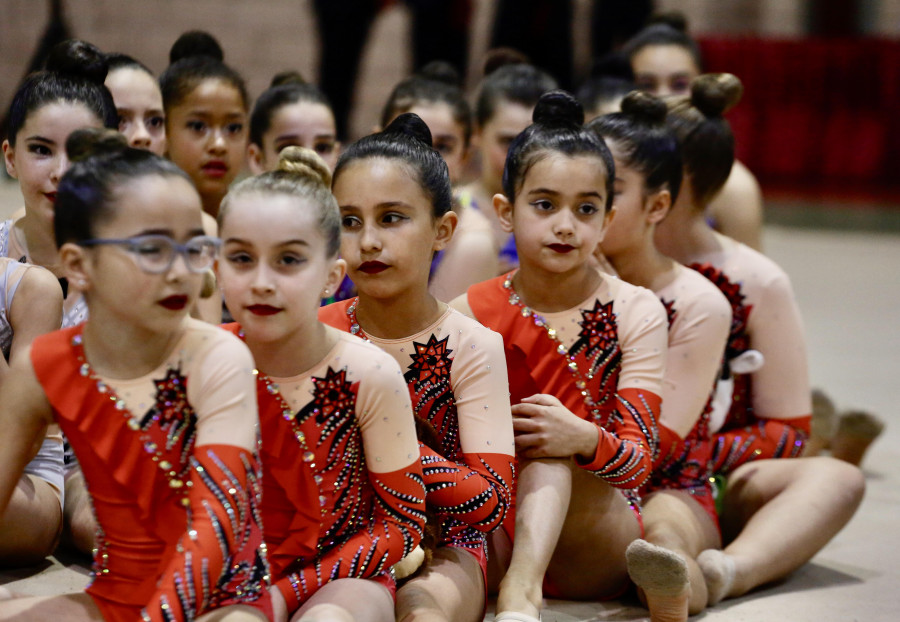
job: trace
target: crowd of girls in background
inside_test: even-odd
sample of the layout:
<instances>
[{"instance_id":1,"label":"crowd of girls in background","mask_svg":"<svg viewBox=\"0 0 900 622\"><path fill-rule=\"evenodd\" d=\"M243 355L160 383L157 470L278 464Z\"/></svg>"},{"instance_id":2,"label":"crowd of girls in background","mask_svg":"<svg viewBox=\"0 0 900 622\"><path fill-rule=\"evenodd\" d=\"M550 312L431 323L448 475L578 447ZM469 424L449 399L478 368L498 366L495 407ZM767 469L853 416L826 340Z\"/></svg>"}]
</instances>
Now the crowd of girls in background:
<instances>
[{"instance_id":1,"label":"crowd of girls in background","mask_svg":"<svg viewBox=\"0 0 900 622\"><path fill-rule=\"evenodd\" d=\"M496 593L497 621L535 622L545 597L591 600L621 597L633 586L655 622L673 622L786 575L810 559L852 516L861 500L860 447L841 455L841 442L822 432L816 450L830 442L842 460L803 453L813 411L802 325L787 274L758 251L760 197L752 175L734 162L734 142L723 113L740 99L741 84L730 74L701 75L700 52L681 24L655 23L599 64L576 98L520 55L508 50L491 53L472 110L452 68L433 62L395 86L372 135L342 146L329 99L294 71L281 71L255 102L211 35L192 31L179 38L158 81L141 61L78 41L63 42L14 95L3 152L8 173L18 180L25 206L0 226L0 425L0 564L26 567L51 554L59 541L93 556L93 580L85 593L40 597L0 592L0 620L77 619L478 622Z\"/></svg>"}]
</instances>

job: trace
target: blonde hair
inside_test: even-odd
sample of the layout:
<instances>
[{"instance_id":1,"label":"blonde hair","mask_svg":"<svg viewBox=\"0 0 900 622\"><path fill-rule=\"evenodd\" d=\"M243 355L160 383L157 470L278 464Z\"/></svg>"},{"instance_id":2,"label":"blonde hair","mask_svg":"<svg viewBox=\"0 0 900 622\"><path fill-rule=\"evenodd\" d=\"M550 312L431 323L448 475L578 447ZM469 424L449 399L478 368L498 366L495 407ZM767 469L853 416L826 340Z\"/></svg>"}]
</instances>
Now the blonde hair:
<instances>
[{"instance_id":1,"label":"blonde hair","mask_svg":"<svg viewBox=\"0 0 900 622\"><path fill-rule=\"evenodd\" d=\"M290 146L283 149L279 156L278 169L244 180L230 190L222 202L218 216L218 227L222 229L228 213L230 204L236 197L249 194L273 194L306 199L317 208L317 226L325 239L327 256L332 257L337 255L340 245L340 216L336 200L330 190L332 175L328 166L317 153L309 149L296 146Z\"/></svg>"}]
</instances>

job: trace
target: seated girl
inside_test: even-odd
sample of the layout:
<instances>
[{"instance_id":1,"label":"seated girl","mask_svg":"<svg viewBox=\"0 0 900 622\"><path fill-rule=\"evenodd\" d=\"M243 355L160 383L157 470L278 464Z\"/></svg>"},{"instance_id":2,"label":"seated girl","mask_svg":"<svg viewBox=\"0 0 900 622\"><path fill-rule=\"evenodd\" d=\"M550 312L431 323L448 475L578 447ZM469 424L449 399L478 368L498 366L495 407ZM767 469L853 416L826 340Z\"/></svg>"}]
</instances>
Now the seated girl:
<instances>
[{"instance_id":1,"label":"seated girl","mask_svg":"<svg viewBox=\"0 0 900 622\"><path fill-rule=\"evenodd\" d=\"M714 231L703 216L707 205L727 181L734 157L734 139L723 113L738 101L743 90L739 80L731 74L707 74L693 81L690 98L670 102L667 123L681 143L685 182L670 216L656 228L656 242L661 251L705 275L721 290L732 306L733 319L727 344L725 377L734 380L726 406L712 411L713 461L722 500L720 514L724 551L709 549L697 558L707 582L709 605L786 576L809 560L849 521L862 499L864 480L858 468L831 458L782 459L800 456L809 428L811 405L804 330L789 278L779 266L752 248Z\"/></svg>"},{"instance_id":2,"label":"seated girl","mask_svg":"<svg viewBox=\"0 0 900 622\"><path fill-rule=\"evenodd\" d=\"M664 124L667 108L661 100L637 90L624 97L621 112L600 117L588 125L606 141L615 159L616 216L602 244L603 252L622 279L654 291L666 308L669 322L668 363L663 381L659 447L652 474L642 490L645 538L630 545L627 553L629 574L644 594L654 622L675 622L706 608L707 594L704 578L694 559L704 550L721 546L711 483L711 446L709 426L713 389L722 362L731 319L731 308L722 293L704 277L658 252L654 243L654 230L667 215L682 183L682 160L677 140Z\"/></svg>"},{"instance_id":3,"label":"seated girl","mask_svg":"<svg viewBox=\"0 0 900 622\"><path fill-rule=\"evenodd\" d=\"M636 491L649 477L655 447L667 342L665 309L653 293L596 271L592 258L613 217L614 162L603 140L582 126L583 110L570 94L557 90L541 97L534 111L534 122L511 144L503 178L504 193L494 197L494 206L506 232L515 233L520 269L472 287L453 304L503 336L509 375L517 454L520 464L514 521L493 538L501 573L508 564L497 599L497 620L538 620L543 593L570 599L613 598L629 586L624 550L643 533Z\"/></svg>"},{"instance_id":4,"label":"seated girl","mask_svg":"<svg viewBox=\"0 0 900 622\"><path fill-rule=\"evenodd\" d=\"M451 191L446 163L431 145L431 135L425 123L413 113L399 115L383 132L361 139L348 148L337 163L333 187L342 218L341 254L360 295L354 299L323 307L319 315L323 322L368 339L385 350L400 364L416 416L436 432L440 452L420 446L428 501L438 514L442 535L430 563L398 590L397 617L401 620L444 620L458 622L482 620L485 606L486 534L500 526L507 511L513 476L513 439L506 373L501 337L434 298L428 291L429 262L434 252L444 249L451 239L457 218L451 207Z\"/></svg>"},{"instance_id":5,"label":"seated girl","mask_svg":"<svg viewBox=\"0 0 900 622\"><path fill-rule=\"evenodd\" d=\"M187 177L177 166L147 151L128 148L122 136L81 129L68 139L66 150L74 164L60 182L53 226L65 274L84 292L90 314L86 323L36 338L29 351L14 360L0 393L5 406L0 417L5 432L0 441L0 510L5 509L32 448L53 422L59 425L76 452L89 489L98 527L92 582L85 593L9 600L0 603L0 620L210 620L265 620L271 608L264 581L268 571L258 518L260 471L257 461L255 381L252 356L241 341L213 326L188 318L188 310L199 295L203 274L215 261L218 240L203 235L200 198Z\"/></svg>"},{"instance_id":6,"label":"seated girl","mask_svg":"<svg viewBox=\"0 0 900 622\"><path fill-rule=\"evenodd\" d=\"M275 621L339 619L388 622L394 620L394 581L391 566L414 549L423 533L425 494L412 409L401 371L391 356L358 338L320 323L316 316L320 300L335 288L344 274L344 262L338 258L340 227L338 208L329 189L331 174L325 162L309 149L289 147L281 151L279 169L244 181L228 192L218 216L224 244L218 272L227 305L236 323L225 326L246 341L256 361L264 478L262 512L272 573Z\"/></svg>"}]
</instances>

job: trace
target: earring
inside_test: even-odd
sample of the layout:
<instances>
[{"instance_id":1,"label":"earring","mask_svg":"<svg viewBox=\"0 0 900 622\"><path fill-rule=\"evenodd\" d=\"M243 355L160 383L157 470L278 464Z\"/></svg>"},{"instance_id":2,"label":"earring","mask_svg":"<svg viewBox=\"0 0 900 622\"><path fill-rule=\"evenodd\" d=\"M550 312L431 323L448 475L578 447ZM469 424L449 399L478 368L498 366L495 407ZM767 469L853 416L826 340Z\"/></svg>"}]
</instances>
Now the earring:
<instances>
[{"instance_id":1,"label":"earring","mask_svg":"<svg viewBox=\"0 0 900 622\"><path fill-rule=\"evenodd\" d=\"M329 288L325 288L323 291L323 296L321 297L328 297L330 294L330 290Z\"/></svg>"}]
</instances>

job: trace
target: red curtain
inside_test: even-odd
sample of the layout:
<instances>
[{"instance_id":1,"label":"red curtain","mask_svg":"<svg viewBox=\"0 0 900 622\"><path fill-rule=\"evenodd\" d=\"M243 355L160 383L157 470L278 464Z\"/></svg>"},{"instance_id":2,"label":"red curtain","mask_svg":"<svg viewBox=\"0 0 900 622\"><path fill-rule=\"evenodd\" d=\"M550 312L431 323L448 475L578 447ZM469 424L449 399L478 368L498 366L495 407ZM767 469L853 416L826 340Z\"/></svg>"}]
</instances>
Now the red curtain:
<instances>
[{"instance_id":1,"label":"red curtain","mask_svg":"<svg viewBox=\"0 0 900 622\"><path fill-rule=\"evenodd\" d=\"M701 39L706 71L727 71L739 76L745 87L742 102L728 114L736 137L738 157L765 183L839 188L843 185L896 188L900 185L900 41L877 39L818 39L784 40L744 38L740 39Z\"/></svg>"}]
</instances>

